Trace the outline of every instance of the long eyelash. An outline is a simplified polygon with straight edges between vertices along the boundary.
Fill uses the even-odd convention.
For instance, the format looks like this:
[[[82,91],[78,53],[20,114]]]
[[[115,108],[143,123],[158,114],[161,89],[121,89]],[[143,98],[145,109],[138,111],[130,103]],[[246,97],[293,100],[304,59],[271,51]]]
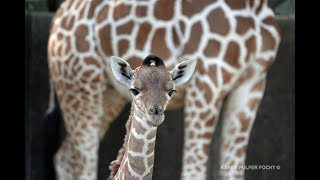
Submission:
[[[174,92],[178,92],[175,90],[169,90],[168,95],[171,97]]]
[[[140,92],[136,89],[134,88],[130,88],[132,89],[129,89],[135,96],[139,94]]]

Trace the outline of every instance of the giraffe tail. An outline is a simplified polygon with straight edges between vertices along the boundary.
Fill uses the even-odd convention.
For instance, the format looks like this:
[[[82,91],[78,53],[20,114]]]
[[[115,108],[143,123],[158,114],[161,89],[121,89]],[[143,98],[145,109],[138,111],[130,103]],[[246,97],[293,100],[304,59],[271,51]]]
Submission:
[[[55,107],[55,95],[53,85],[53,83],[51,79],[49,81],[49,98],[47,110],[46,109],[45,115],[47,115],[51,113],[51,111],[52,113]]]

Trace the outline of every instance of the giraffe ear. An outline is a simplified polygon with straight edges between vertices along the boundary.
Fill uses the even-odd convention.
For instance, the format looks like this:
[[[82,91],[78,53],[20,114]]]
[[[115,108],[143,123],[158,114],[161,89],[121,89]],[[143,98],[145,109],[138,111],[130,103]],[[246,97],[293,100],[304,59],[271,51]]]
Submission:
[[[130,86],[131,82],[131,80],[133,73],[134,73],[129,64],[124,60],[120,58],[115,56],[111,56],[109,61],[111,66],[112,72],[115,78],[122,83],[126,84]]]
[[[177,85],[180,85],[188,81],[191,77],[195,69],[196,65],[196,60],[186,60],[176,65],[175,68],[171,71],[170,72],[173,82]]]

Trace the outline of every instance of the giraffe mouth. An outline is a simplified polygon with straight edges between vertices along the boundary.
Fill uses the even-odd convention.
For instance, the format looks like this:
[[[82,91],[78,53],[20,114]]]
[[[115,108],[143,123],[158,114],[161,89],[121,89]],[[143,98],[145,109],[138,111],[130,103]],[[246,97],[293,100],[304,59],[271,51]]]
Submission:
[[[148,118],[147,123],[152,126],[156,127],[160,125],[164,120],[165,119],[165,115],[163,114],[161,115],[153,115]]]

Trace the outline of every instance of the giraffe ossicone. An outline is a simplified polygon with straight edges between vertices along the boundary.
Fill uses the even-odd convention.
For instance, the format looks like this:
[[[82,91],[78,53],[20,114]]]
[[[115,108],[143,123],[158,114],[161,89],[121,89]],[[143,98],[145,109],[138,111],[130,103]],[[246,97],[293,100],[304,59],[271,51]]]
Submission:
[[[153,55],[149,55],[145,59],[142,65],[133,70],[126,61],[118,57],[112,56],[109,61],[115,78],[122,83],[126,84],[131,92],[133,98],[132,102],[131,113],[126,125],[127,131],[122,149],[120,149],[117,159],[111,163],[110,167],[111,173],[108,180],[119,179],[129,179],[134,178],[141,179],[152,179],[153,166],[154,160],[154,152],[157,127],[163,122],[165,117],[164,112],[175,90],[175,86],[178,82],[179,85],[188,81],[194,72],[196,65],[196,61],[192,60],[185,61],[175,66],[175,67],[172,71],[168,71],[160,58]]]

